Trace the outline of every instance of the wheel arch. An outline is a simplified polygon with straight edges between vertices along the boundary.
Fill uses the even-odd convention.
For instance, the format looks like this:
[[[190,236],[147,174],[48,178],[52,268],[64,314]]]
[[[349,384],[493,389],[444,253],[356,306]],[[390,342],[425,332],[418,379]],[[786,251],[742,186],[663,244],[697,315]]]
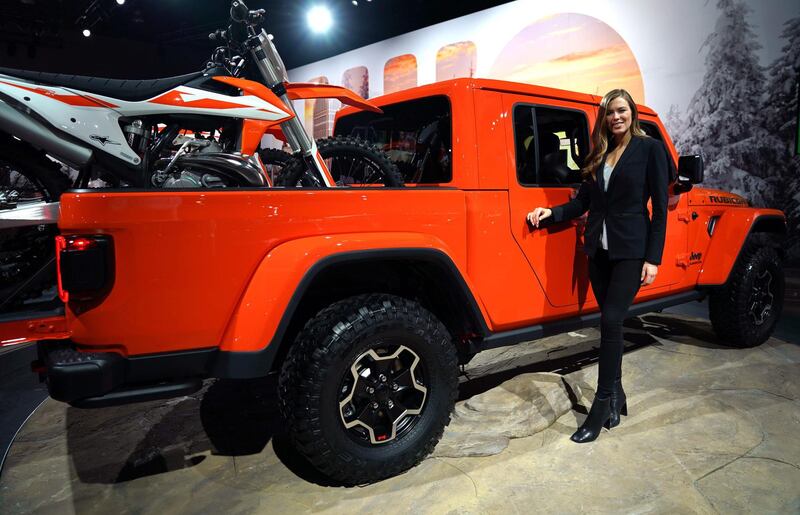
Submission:
[[[711,240],[698,280],[698,286],[712,287],[725,285],[734,266],[746,245],[754,244],[776,248],[783,258],[784,251],[783,245],[787,235],[787,229],[785,216],[781,211],[772,209],[761,209],[755,210],[733,209],[720,218]]]
[[[281,364],[297,334],[309,318],[331,303],[355,295],[366,293],[387,293],[417,301],[441,320],[456,342],[489,334],[484,315],[471,287],[449,254],[437,248],[408,246],[401,248],[366,248],[339,252],[318,257],[304,272],[282,312],[275,328],[261,345],[269,344],[259,350],[237,351],[236,344],[242,337],[242,331],[237,332],[236,326],[242,322],[240,313],[235,314],[227,331],[212,375],[219,377],[256,377],[275,370]],[[247,331],[250,335],[267,333],[263,323],[257,328],[251,319]],[[466,346],[456,346],[466,352]],[[248,304],[244,297],[241,304]]]

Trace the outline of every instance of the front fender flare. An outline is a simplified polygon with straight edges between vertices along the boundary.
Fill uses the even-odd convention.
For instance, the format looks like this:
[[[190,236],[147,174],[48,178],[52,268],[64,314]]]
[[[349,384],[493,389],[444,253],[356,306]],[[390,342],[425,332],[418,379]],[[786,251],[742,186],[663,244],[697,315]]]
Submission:
[[[747,241],[758,229],[758,225],[766,221],[780,221],[783,225],[785,235],[785,216],[780,210],[772,209],[761,209],[733,208],[724,213],[716,224],[703,265],[698,277],[698,286],[717,286],[725,284],[734,265]]]

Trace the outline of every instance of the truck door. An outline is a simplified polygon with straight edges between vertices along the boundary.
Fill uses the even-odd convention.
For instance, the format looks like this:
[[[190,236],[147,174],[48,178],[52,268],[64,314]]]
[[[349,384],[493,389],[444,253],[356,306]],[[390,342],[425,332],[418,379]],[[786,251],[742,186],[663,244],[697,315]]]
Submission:
[[[525,214],[537,206],[550,207],[566,202],[573,196],[581,181],[580,167],[589,149],[589,119],[596,117],[593,106],[548,100],[546,106],[532,102],[530,98],[509,96],[505,98],[507,112],[513,112],[513,129],[507,135],[509,145],[515,149],[515,161],[509,170],[509,192],[513,235],[539,280],[549,302],[554,306],[576,306],[579,310],[589,303],[595,305],[588,278],[587,259],[582,250],[585,217],[532,231],[525,222]],[[680,197],[672,195],[669,200],[666,244],[657,280],[651,285],[641,289],[636,298],[646,297],[651,292],[662,291],[681,280],[686,268],[675,259],[685,255],[687,239],[684,206],[681,210]],[[651,122],[646,128],[652,137],[663,139],[656,124]]]
[[[589,149],[589,117],[594,115],[592,106],[566,104],[556,105],[549,99],[546,106],[537,103],[530,97],[509,95],[504,98],[506,112],[513,113],[511,127],[506,135],[508,147],[514,149],[515,159],[509,165],[509,194],[511,223],[513,235],[537,277],[550,304],[554,306],[583,306],[588,301],[594,302],[589,284],[586,257],[581,250],[584,218],[531,231],[526,222],[526,214],[537,206],[548,207],[567,202],[574,194],[580,182],[580,166]]]
[[[659,290],[666,286],[682,282],[690,265],[698,265],[701,261],[700,256],[694,256],[687,252],[688,244],[688,226],[693,219],[689,211],[687,195],[683,194],[674,194],[671,187],[668,203],[667,220],[667,231],[662,260],[656,280],[653,284],[641,289],[636,298],[645,296],[652,290]],[[640,121],[641,128],[651,137],[663,142],[667,149],[673,148],[665,137],[666,131],[662,131],[656,119],[647,119],[643,117]],[[675,156],[668,150],[667,160],[670,168],[671,180],[677,176]]]

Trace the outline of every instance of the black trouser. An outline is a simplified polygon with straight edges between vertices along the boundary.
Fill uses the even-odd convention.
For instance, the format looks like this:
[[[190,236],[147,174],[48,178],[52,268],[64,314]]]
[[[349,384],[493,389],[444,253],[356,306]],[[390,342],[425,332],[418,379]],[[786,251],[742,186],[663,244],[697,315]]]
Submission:
[[[601,398],[607,397],[613,390],[615,381],[621,379],[621,365],[624,346],[622,325],[628,310],[640,286],[644,259],[609,260],[607,250],[598,249],[594,257],[589,260],[589,275],[593,291],[601,309],[601,339],[597,395]]]

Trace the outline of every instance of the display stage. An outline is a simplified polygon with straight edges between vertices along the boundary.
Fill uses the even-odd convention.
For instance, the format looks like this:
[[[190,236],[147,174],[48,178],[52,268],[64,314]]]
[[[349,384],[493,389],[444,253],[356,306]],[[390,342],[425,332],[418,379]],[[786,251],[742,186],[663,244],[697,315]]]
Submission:
[[[194,396],[113,408],[81,410],[48,399],[27,421],[12,446],[0,479],[0,497],[4,513],[297,513],[301,512],[380,513],[628,513],[797,513],[800,509],[800,446],[796,437],[800,420],[800,345],[773,338],[755,349],[731,349],[718,345],[707,321],[678,315],[650,314],[626,322],[626,351],[623,364],[623,382],[628,395],[629,414],[618,428],[603,432],[595,443],[579,445],[568,440],[592,402],[599,332],[590,329],[480,354],[467,366],[456,416],[434,456],[400,476],[367,487],[345,488],[329,484],[290,449],[279,418],[272,379],[253,382],[210,381]]]

